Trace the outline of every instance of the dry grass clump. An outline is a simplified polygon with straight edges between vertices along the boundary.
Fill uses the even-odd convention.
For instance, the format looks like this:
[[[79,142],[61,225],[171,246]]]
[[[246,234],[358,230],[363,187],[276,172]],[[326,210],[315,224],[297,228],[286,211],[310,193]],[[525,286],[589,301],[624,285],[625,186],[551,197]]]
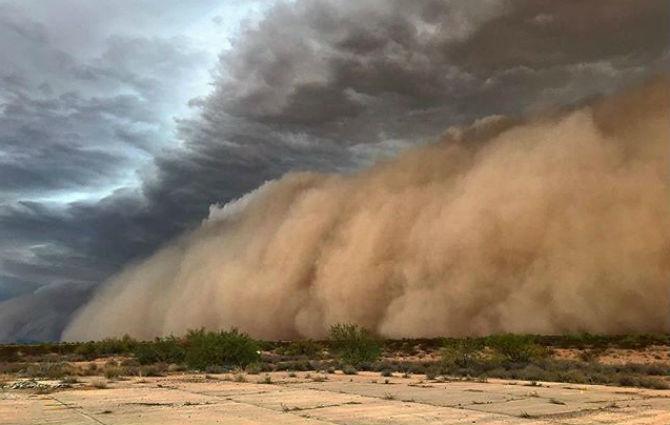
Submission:
[[[91,382],[91,386],[97,389],[104,389],[108,388],[107,381],[106,381],[102,379],[93,379]]]

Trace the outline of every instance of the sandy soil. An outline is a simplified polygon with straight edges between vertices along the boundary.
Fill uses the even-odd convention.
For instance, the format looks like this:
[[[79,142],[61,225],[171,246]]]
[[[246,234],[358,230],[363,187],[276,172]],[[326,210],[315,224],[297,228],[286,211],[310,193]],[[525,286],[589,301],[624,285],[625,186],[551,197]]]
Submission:
[[[323,375],[302,372],[290,377],[285,371],[266,375],[242,375],[247,382],[236,382],[234,375],[199,375],[187,374],[153,378],[139,378],[106,382],[106,388],[96,388],[92,384],[101,385],[100,378],[84,378],[70,388],[49,388],[57,382],[42,381],[34,389],[3,389],[0,393],[0,424],[162,424],[373,424],[584,424],[600,423],[617,424],[670,424],[670,391],[552,383],[541,383],[535,387],[526,382],[491,380],[487,382],[454,381],[450,382],[422,381],[423,376],[385,378],[376,373],[362,373],[351,376],[336,374]]]

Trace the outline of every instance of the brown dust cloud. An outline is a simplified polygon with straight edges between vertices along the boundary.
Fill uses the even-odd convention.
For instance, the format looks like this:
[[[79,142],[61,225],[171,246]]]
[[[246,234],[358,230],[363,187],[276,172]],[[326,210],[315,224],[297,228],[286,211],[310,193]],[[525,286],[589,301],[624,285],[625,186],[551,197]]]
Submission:
[[[223,207],[212,207],[210,216],[195,230],[176,239],[148,259],[128,267],[105,284],[79,312],[62,335],[65,340],[82,340],[127,334],[141,338],[183,333],[189,328],[238,328],[260,338],[324,337],[332,323],[355,322],[388,337],[459,336],[511,332],[551,334],[583,331],[608,333],[670,332],[670,78],[659,77],[649,83],[572,110],[513,123],[499,116],[482,119],[465,128],[449,129],[440,143],[416,148],[353,175],[290,173]]]

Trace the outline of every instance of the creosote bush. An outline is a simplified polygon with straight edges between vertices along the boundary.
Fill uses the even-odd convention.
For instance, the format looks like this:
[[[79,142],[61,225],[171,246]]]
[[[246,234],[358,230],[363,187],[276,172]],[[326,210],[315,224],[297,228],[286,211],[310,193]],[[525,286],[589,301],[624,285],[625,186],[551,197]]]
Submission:
[[[287,346],[279,351],[279,353],[288,356],[302,356],[313,357],[318,354],[321,350],[321,346],[317,343],[310,339],[300,340],[293,341]]]
[[[481,352],[484,347],[481,340],[477,339],[465,338],[467,339],[451,340],[445,341],[445,345],[441,351],[442,359],[447,367],[451,367],[455,366],[465,368],[472,366],[476,362],[480,360],[482,356]]]
[[[126,334],[121,338],[108,338],[98,341],[91,341],[79,344],[73,352],[89,360],[105,356],[113,355],[126,354],[133,352],[138,342]]]
[[[133,353],[138,362],[143,365],[151,364],[160,362],[165,363],[171,363],[178,364],[184,361],[186,354],[186,350],[183,343],[178,339],[173,336],[163,338],[156,338],[154,341],[138,343],[134,348]]]
[[[186,351],[185,362],[189,368],[203,370],[207,367],[212,365],[245,367],[249,364],[260,361],[260,351],[258,343],[246,334],[237,330],[214,332],[202,329],[189,331],[185,339]]]
[[[357,366],[365,362],[371,363],[377,360],[381,354],[381,347],[377,338],[372,335],[370,331],[355,324],[337,324],[330,327],[330,338],[333,347],[341,360],[345,363]]]
[[[484,343],[489,347],[493,349],[501,355],[507,360],[511,362],[528,362],[532,360],[546,357],[548,353],[544,347],[537,344],[532,336],[528,335],[505,334],[493,335],[485,338]]]

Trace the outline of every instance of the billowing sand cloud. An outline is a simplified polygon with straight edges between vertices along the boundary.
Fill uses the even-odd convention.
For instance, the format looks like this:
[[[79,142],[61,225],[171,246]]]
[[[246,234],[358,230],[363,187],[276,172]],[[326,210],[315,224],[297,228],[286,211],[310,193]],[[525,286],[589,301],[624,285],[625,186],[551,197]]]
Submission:
[[[356,322],[390,337],[483,334],[505,331],[547,333],[586,331],[608,333],[670,331],[670,157],[670,84],[664,79],[578,110],[513,126],[499,118],[485,119],[462,131],[449,131],[443,142],[411,151],[352,176],[291,173],[226,206],[213,208],[209,218],[195,231],[176,240],[144,262],[131,266],[112,279],[80,312],[63,334],[67,340],[87,339],[127,333],[142,338],[181,333],[192,327],[225,328],[235,326],[263,338],[322,337],[333,322]]]

